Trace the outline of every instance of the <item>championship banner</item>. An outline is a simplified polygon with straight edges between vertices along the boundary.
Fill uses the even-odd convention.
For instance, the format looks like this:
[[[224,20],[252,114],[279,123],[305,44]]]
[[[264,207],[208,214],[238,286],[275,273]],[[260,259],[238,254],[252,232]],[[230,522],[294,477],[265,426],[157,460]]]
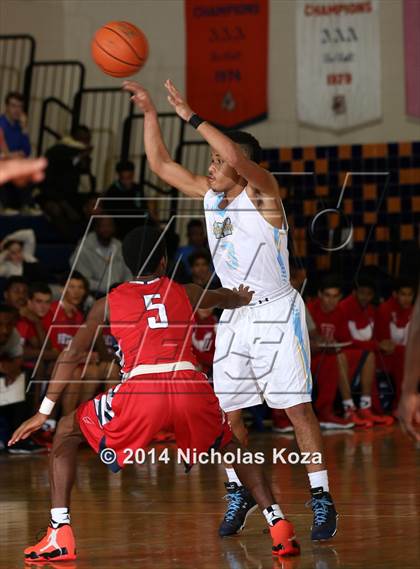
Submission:
[[[379,4],[378,0],[359,1],[333,0],[297,0],[296,5],[297,79],[297,103],[299,120],[310,125],[336,130],[344,129],[379,119],[381,115]]]
[[[187,99],[190,106],[207,120],[219,126],[233,128],[260,121],[267,117],[268,20],[268,0],[185,0],[187,65],[186,88]]]
[[[406,111],[408,115],[420,118],[420,4],[419,0],[404,0],[404,34],[405,68],[406,102]]]

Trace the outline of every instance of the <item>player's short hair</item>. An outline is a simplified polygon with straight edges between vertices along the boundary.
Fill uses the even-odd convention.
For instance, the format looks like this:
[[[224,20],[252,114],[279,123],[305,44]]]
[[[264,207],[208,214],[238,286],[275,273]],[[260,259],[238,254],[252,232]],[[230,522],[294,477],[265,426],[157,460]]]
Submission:
[[[338,276],[336,275],[325,275],[320,282],[318,289],[321,293],[327,289],[335,288],[339,290],[341,293],[342,289],[342,285],[340,280]]]
[[[5,98],[5,104],[8,105],[11,100],[14,99],[22,103],[23,105],[24,101],[24,98],[22,94],[16,91],[11,91],[9,92],[8,92]]]
[[[366,276],[362,275],[362,276],[356,278],[353,284],[353,289],[356,290],[360,288],[368,288],[372,290],[375,295],[377,291],[377,287],[376,284],[374,280],[368,276]]]
[[[123,259],[132,273],[134,277],[153,273],[157,268],[162,258],[166,256],[166,244],[162,233],[155,226],[141,226],[130,231],[124,239],[122,246]]]
[[[262,150],[260,145],[257,139],[249,133],[242,131],[228,131],[223,133],[234,142],[238,144],[244,151],[247,157],[258,164],[262,161]]]
[[[32,283],[29,287],[28,298],[32,299],[36,293],[39,293],[47,295],[47,294],[52,296],[52,292],[48,284],[41,282],[34,282],[36,283]]]
[[[24,277],[20,276],[12,276],[7,279],[3,290],[5,292],[9,291],[12,286],[16,284],[23,284],[28,286],[28,282],[27,281]]]
[[[204,249],[202,249],[192,253],[188,258],[189,265],[192,267],[196,261],[200,259],[204,259],[210,266],[211,262],[211,257],[208,251]]]
[[[416,290],[416,284],[414,279],[409,276],[406,275],[398,277],[394,282],[393,285],[393,289],[394,291],[398,291],[403,288],[408,288],[412,289],[415,294]]]
[[[88,280],[83,274],[78,271],[74,271],[69,275],[71,276],[66,276],[62,278],[61,277],[60,283],[62,286],[66,286],[67,282],[70,280],[77,280],[82,281],[86,290],[86,293],[89,293],[90,289],[89,281]]]
[[[71,275],[69,279],[70,280],[77,280],[82,281],[87,292],[89,292],[90,288],[89,282],[87,278],[81,273],[78,271],[74,271]]]
[[[116,168],[116,172],[119,174],[126,171],[132,172],[135,170],[135,166],[133,162],[128,160],[122,160],[117,163]]]

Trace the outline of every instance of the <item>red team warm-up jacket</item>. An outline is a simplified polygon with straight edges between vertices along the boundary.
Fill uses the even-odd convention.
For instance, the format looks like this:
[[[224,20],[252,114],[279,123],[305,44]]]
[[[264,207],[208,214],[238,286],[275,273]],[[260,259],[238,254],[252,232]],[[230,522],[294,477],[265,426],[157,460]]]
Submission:
[[[363,351],[358,340],[354,341],[351,335],[350,330],[359,326],[364,329],[366,325],[365,319],[357,319],[358,326],[353,325],[349,326],[349,321],[341,302],[332,312],[327,313],[322,310],[319,298],[307,304],[308,309],[316,325],[318,333],[322,335],[328,342],[352,342],[351,346],[342,350],[347,361],[350,380],[353,377],[360,363]],[[327,413],[332,413],[334,401],[337,393],[339,377],[339,372],[337,354],[320,351],[312,354],[311,368],[317,389],[314,405],[320,420]]]

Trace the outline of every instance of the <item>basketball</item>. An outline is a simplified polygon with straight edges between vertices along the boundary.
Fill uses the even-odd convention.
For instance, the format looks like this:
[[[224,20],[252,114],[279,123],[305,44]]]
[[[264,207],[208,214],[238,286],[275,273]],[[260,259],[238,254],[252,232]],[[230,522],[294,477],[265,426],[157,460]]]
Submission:
[[[146,36],[139,28],[128,22],[123,22],[113,21],[106,24],[97,30],[92,40],[91,47],[92,56],[94,61],[105,74],[115,77],[127,77],[135,74],[142,68],[146,61],[148,56],[148,42]]]

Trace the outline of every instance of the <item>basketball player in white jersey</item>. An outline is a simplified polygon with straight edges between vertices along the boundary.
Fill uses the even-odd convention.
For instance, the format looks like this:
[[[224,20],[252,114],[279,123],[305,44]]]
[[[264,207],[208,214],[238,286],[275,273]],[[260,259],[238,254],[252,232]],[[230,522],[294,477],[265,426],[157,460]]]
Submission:
[[[162,138],[156,110],[148,92],[135,82],[125,81],[122,87],[133,94],[132,99],[144,113],[144,131],[145,149],[150,167],[160,178],[189,197],[203,197],[209,243],[215,270],[224,287],[233,288],[244,282],[255,291],[253,305],[234,311],[224,311],[218,327],[213,371],[214,387],[222,408],[227,413],[235,435],[243,441],[246,433],[241,418],[241,410],[265,402],[272,408],[284,409],[293,425],[300,450],[313,456],[323,451],[320,429],[311,404],[312,382],[311,378],[309,342],[305,319],[305,309],[301,296],[290,286],[287,243],[288,228],[277,183],[273,175],[259,165],[261,149],[256,139],[247,133],[235,132],[224,134],[194,113],[169,79],[165,84],[169,102],[181,118],[191,124],[210,145],[212,154],[208,177],[196,175],[172,160]],[[332,538],[337,530],[337,515],[329,490],[326,465],[312,462],[307,468],[311,489],[311,504],[314,515],[311,538],[316,541]],[[229,504],[219,531],[221,536],[233,535],[243,529],[247,515],[256,507],[253,498],[241,484],[233,469],[228,469],[227,497]]]

